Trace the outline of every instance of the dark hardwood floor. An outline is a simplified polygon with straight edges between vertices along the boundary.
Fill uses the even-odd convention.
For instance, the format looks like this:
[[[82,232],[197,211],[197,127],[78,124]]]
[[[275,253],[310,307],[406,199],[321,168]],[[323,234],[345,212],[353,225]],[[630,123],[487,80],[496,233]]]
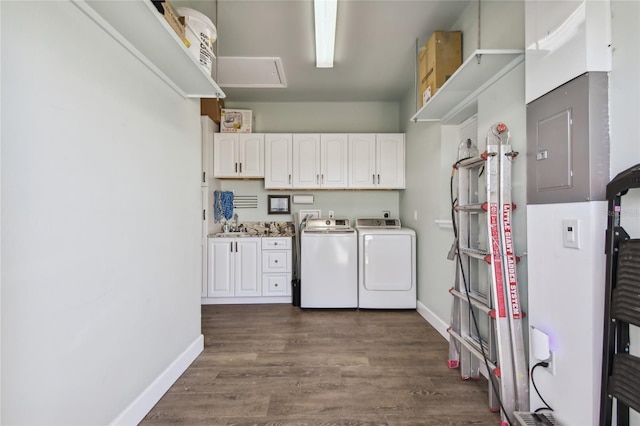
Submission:
[[[447,369],[448,343],[416,311],[340,310],[304,310],[288,305],[208,305],[202,307],[202,331],[205,337],[205,350],[148,414],[141,425],[412,425],[499,425],[499,415],[488,410],[487,382],[483,379],[478,381],[461,381],[458,370]]]

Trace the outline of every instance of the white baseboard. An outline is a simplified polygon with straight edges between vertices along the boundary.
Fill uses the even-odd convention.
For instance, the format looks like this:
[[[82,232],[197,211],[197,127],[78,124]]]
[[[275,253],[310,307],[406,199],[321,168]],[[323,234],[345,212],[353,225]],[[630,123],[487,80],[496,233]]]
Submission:
[[[257,296],[259,297],[237,297],[201,298],[201,305],[237,304],[292,304],[292,296],[273,296],[263,297]]]
[[[417,312],[432,326],[449,342],[449,334],[447,331],[449,324],[445,322],[418,300],[417,303]]]
[[[124,411],[110,424],[115,425],[137,425],[161,398],[204,349],[204,337],[201,333],[197,339],[184,350]]]

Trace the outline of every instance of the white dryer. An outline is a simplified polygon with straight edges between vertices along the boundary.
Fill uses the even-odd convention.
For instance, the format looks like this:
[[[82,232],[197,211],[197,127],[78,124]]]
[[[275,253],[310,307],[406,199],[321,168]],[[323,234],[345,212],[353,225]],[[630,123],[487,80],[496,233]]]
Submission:
[[[416,309],[417,300],[416,279],[416,254],[415,231],[407,228],[402,228],[399,219],[375,218],[356,218],[355,227],[358,233],[358,280],[359,284],[358,303],[359,308],[386,309]]]

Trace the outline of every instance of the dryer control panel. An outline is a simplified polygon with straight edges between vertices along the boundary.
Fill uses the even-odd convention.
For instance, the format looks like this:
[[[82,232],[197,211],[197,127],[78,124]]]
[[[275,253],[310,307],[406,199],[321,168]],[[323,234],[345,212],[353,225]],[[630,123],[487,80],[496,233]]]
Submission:
[[[399,219],[381,218],[356,218],[355,224],[356,228],[372,228],[393,229],[397,229],[401,228],[401,224]]]

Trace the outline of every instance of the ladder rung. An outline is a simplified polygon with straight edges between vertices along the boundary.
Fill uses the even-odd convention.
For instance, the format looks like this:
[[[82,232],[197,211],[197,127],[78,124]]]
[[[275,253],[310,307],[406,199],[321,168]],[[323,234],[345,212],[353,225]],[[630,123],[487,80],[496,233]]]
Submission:
[[[479,156],[477,157],[474,157],[460,161],[457,166],[459,168],[473,168],[481,166],[486,162],[486,159]]]
[[[486,261],[487,256],[491,254],[485,250],[477,249],[462,247],[461,247],[458,249],[461,254],[465,254],[465,255]]]
[[[475,343],[468,340],[462,337],[456,332],[449,327],[448,332],[450,336],[463,345],[473,355],[480,360],[479,367],[480,372],[484,377],[488,379],[489,375],[484,362],[484,358],[479,348]],[[496,366],[491,360],[487,360],[491,368],[491,365],[494,369]]]
[[[471,302],[471,304],[487,314],[493,309],[488,306],[487,300],[478,296],[473,294],[469,294],[469,298]],[[466,294],[452,288],[449,291],[451,294],[457,297],[466,302],[468,302]]]
[[[486,212],[487,210],[487,204],[485,201],[484,203],[480,203],[461,205],[456,205],[455,208],[456,211],[473,212]]]

